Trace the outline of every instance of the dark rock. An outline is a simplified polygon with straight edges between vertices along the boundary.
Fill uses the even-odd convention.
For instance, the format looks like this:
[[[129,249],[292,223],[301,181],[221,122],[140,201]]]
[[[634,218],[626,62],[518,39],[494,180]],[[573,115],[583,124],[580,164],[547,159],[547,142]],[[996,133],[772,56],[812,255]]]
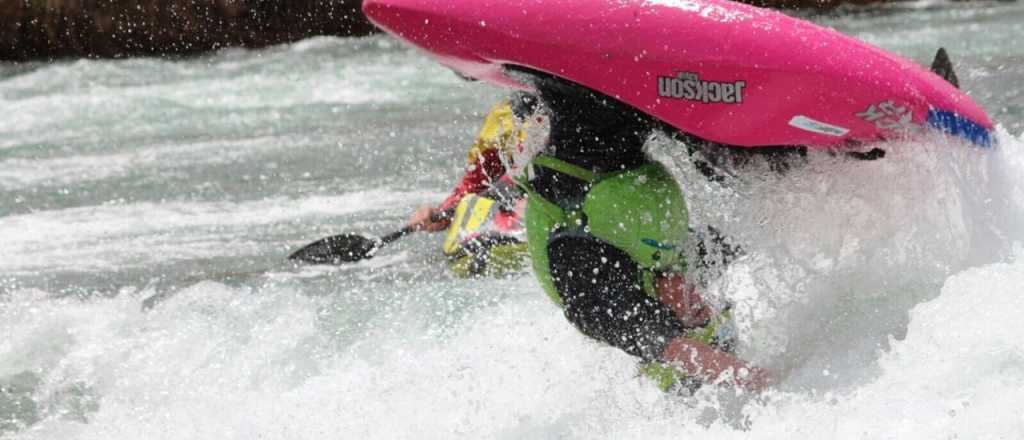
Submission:
[[[377,31],[360,12],[361,0],[44,0],[0,0],[0,60],[53,59],[71,57],[93,57],[116,58],[135,56],[190,55],[226,47],[258,47],[289,42],[320,35],[345,36],[366,35]]]

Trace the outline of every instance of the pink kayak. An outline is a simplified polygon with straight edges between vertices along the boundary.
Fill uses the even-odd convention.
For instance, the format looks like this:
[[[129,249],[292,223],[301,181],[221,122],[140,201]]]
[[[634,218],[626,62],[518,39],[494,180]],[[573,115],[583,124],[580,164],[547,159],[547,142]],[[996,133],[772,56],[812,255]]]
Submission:
[[[460,74],[513,87],[524,87],[505,74],[504,67],[512,64],[562,77],[623,101],[691,135],[719,143],[740,146],[804,145],[816,148],[836,148],[912,134],[930,126],[985,147],[993,145],[992,122],[973,100],[941,77],[908,60],[829,29],[773,11],[722,0],[364,0],[363,10],[375,24],[423,49]]]

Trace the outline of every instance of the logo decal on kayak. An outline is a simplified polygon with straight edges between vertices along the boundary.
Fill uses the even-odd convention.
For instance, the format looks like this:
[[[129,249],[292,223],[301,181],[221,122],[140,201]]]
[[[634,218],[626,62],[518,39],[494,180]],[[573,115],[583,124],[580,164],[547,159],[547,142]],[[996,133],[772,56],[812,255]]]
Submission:
[[[649,238],[642,238],[641,240],[644,244],[663,250],[675,250],[677,247],[671,244],[662,243],[656,240]]]
[[[746,81],[724,82],[700,80],[697,73],[687,72],[679,72],[676,77],[658,77],[658,93],[660,97],[679,99],[707,103],[716,103],[739,104],[743,103],[743,90],[746,86]]]
[[[906,106],[897,106],[893,99],[876,104],[872,104],[863,112],[854,114],[860,118],[873,123],[879,130],[893,130],[920,129],[919,125],[913,123],[913,112]]]
[[[789,121],[789,125],[803,130],[826,135],[838,137],[846,135],[849,131],[847,128],[841,127],[818,121],[802,115],[796,115]]]

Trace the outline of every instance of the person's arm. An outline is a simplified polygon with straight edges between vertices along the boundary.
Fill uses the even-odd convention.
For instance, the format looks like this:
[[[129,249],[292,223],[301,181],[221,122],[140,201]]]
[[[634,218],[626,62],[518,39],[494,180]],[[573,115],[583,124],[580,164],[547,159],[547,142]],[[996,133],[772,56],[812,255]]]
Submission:
[[[486,168],[481,160],[468,164],[466,172],[446,199],[438,207],[426,206],[421,206],[413,213],[408,222],[409,226],[416,230],[430,232],[442,231],[448,227],[453,213],[459,202],[468,194],[477,194],[482,192],[490,186],[491,180],[491,169]]]
[[[454,210],[463,197],[468,194],[479,194],[485,191],[505,173],[504,165],[501,163],[499,150],[489,149],[473,155],[467,164],[465,173],[451,193],[437,208],[440,211]]]
[[[767,370],[752,366],[732,354],[718,350],[702,342],[684,337],[677,337],[668,343],[661,356],[662,361],[676,365],[689,375],[697,377],[706,382],[712,382],[721,378],[727,373],[732,373],[732,382],[751,391],[762,391],[777,381]]]
[[[468,194],[480,194],[492,186],[506,171],[500,157],[501,152],[496,147],[473,154],[463,176],[447,198],[438,207],[423,206],[417,209],[409,219],[408,225],[414,229],[420,231],[434,232],[444,230],[449,226],[451,217],[459,202]]]
[[[673,339],[666,346],[661,355],[662,360],[678,366],[688,374],[709,382],[716,380],[726,373],[731,371],[733,382],[753,391],[760,391],[774,382],[774,378],[766,370],[752,366],[730,353],[719,350],[703,342],[681,336]],[[690,328],[704,325],[711,317],[712,311],[700,297],[693,286],[686,283],[682,274],[667,274],[656,278],[655,289],[661,302],[670,308],[679,320],[686,326]]]
[[[437,208],[421,207],[410,217],[409,226],[422,231],[438,231],[446,229],[449,225],[451,216],[462,198],[468,194],[481,194],[506,173],[506,161],[502,156],[508,154],[521,140],[523,131],[515,129],[517,125],[509,101],[505,100],[495,105],[486,116],[477,138],[469,152],[467,162],[466,171],[460,181],[445,200]]]

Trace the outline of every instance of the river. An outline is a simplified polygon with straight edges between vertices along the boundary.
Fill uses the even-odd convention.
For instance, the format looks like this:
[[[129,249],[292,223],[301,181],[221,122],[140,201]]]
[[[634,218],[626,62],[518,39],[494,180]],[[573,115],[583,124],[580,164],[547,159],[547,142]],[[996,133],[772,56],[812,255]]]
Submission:
[[[463,280],[446,273],[438,235],[411,235],[367,261],[342,267],[296,267],[284,262],[289,252],[317,238],[343,232],[383,234],[398,228],[415,206],[441,201],[458,175],[485,112],[505,91],[461,80],[423,55],[385,36],[351,39],[317,38],[261,50],[228,50],[197,58],[70,61],[0,65],[0,427],[0,437],[13,439],[654,438],[1024,438],[1024,342],[1020,317],[1024,312],[1024,86],[1024,3],[914,3],[885,8],[857,9],[809,18],[927,65],[939,45],[948,48],[963,87],[997,121],[999,147],[983,151],[940,136],[880,145],[890,153],[882,161],[852,162],[817,153],[784,176],[753,169],[716,184],[701,179],[678,143],[660,138],[651,142],[651,152],[670,165],[686,189],[695,223],[716,225],[745,248],[745,255],[706,282],[709,295],[734,301],[742,356],[779,372],[783,381],[765,396],[743,396],[721,387],[705,387],[691,396],[664,393],[638,374],[634,358],[584,338],[561,316],[529,273],[502,279]]]

